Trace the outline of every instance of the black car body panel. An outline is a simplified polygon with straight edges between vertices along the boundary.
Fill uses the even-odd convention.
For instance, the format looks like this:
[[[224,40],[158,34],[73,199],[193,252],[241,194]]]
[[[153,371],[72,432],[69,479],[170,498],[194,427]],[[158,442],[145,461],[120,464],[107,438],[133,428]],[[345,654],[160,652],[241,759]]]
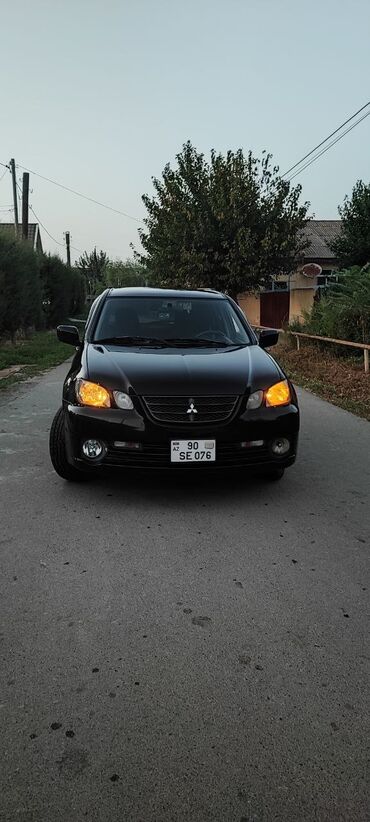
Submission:
[[[258,379],[259,387],[266,388],[284,376],[273,359],[257,346],[242,348],[193,350],[168,348],[155,350],[149,350],[137,348],[124,348],[112,345],[99,345],[89,344],[86,353],[86,378],[100,383],[106,387],[116,389],[117,385],[122,386],[121,390],[140,395],[177,395],[181,396],[197,394],[222,395],[243,395]]]
[[[122,412],[116,409],[90,409],[68,405],[66,417],[66,436],[68,457],[71,463],[83,470],[87,468],[95,470],[102,465],[159,468],[175,470],[215,470],[220,465],[224,467],[251,467],[276,468],[277,465],[287,467],[294,463],[296,457],[299,423],[299,415],[296,407],[288,406],[264,419],[252,419],[249,412],[217,430],[215,426],[209,427],[189,428],[190,424],[185,428],[161,429],[138,411]],[[201,439],[216,438],[217,446],[217,464],[170,464],[170,439],[191,439],[195,437]],[[107,453],[101,463],[87,466],[86,461],[81,455],[81,441],[97,437],[108,444]],[[288,436],[291,441],[291,449],[288,457],[278,458],[272,456],[269,446],[270,440],[280,436]],[[141,444],[141,450],[137,452],[121,450],[113,445],[118,441],[137,442]],[[265,440],[267,446],[262,449],[243,449],[240,444],[247,439],[251,441]]]
[[[70,464],[82,470],[95,471],[103,466],[122,467],[168,468],[181,471],[191,469],[200,470],[223,467],[267,468],[286,467],[293,463],[296,456],[299,426],[299,413],[295,391],[291,385],[291,402],[287,405],[247,410],[248,397],[255,391],[266,391],[271,385],[286,379],[286,375],[270,354],[260,347],[256,336],[238,307],[224,295],[216,294],[211,298],[230,302],[249,337],[248,344],[205,348],[128,345],[95,342],[94,334],[100,313],[107,297],[151,295],[174,299],[200,299],[209,292],[181,292],[152,289],[115,289],[101,295],[92,307],[86,327],[84,340],[77,349],[63,388],[63,398],[66,453]],[[103,385],[109,392],[122,391],[129,395],[133,403],[133,410],[122,410],[116,407],[98,408],[80,405],[76,396],[76,382],[79,378]],[[216,462],[211,464],[173,464],[170,460],[170,440],[216,439]],[[105,450],[101,459],[91,462],[82,454],[82,442],[91,438],[104,442]],[[283,457],[275,456],[271,450],[271,441],[278,437],[288,437],[291,450]],[[189,403],[198,400],[200,415],[187,417]],[[114,443],[135,443],[135,450],[125,450]],[[263,446],[247,445],[263,440]]]

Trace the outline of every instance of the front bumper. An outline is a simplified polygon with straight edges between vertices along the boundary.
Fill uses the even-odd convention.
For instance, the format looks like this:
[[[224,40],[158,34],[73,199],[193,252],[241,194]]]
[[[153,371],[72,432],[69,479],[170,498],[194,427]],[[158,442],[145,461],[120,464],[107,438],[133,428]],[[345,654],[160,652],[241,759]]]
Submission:
[[[121,468],[170,469],[174,471],[201,470],[216,471],[220,468],[263,469],[267,470],[279,467],[287,467],[293,464],[296,458],[299,426],[299,412],[297,406],[291,405],[279,408],[264,408],[254,412],[245,412],[235,417],[227,423],[207,426],[189,423],[185,425],[173,427],[157,424],[136,410],[128,412],[117,409],[94,409],[65,403],[65,434],[67,457],[70,464],[81,470],[95,471],[104,467]],[[170,463],[170,442],[174,439],[216,439],[216,463]],[[104,443],[104,454],[99,460],[90,460],[83,455],[82,444],[86,439],[97,439]],[[271,450],[271,442],[275,437],[287,437],[291,444],[289,452],[283,457],[275,457]],[[138,442],[139,450],[129,450],[113,445],[117,442]],[[251,447],[242,447],[242,443],[263,440],[263,446]]]

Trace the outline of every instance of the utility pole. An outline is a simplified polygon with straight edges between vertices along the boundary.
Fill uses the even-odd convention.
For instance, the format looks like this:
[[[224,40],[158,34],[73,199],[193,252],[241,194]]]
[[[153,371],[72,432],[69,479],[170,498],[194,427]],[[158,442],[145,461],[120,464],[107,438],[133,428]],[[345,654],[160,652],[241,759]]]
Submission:
[[[15,234],[18,236],[19,227],[18,214],[18,208],[17,191],[16,178],[15,161],[13,157],[10,161],[10,169],[12,177],[13,191],[14,215]]]
[[[22,236],[23,240],[28,240],[28,234],[29,200],[29,173],[25,172],[23,175],[22,198]]]
[[[70,245],[70,231],[66,232],[65,233],[66,248],[67,258],[67,264],[70,268],[71,266]]]

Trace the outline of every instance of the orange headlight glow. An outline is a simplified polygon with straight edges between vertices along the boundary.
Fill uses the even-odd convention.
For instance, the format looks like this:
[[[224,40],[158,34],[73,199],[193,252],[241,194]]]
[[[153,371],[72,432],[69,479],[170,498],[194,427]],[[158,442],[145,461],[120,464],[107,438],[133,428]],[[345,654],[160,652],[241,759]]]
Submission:
[[[271,406],[275,407],[289,404],[291,400],[291,393],[287,379],[275,384],[268,389],[265,394],[266,406]]]
[[[109,408],[111,405],[109,392],[101,385],[81,379],[77,383],[77,395],[79,402],[83,405],[102,408]]]

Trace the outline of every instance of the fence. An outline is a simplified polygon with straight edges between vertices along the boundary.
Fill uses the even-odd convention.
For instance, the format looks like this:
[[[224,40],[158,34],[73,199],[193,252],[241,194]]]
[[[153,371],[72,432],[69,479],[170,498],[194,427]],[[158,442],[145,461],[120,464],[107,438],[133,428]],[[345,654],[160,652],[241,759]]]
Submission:
[[[363,350],[364,360],[364,370],[366,374],[369,373],[369,356],[370,344],[352,342],[325,337],[316,335],[312,335],[301,332],[294,332],[290,331],[289,333],[296,338],[297,344],[297,350],[301,349],[300,348],[300,338],[304,338],[332,343],[338,345],[342,345],[348,347],[358,348]]]
[[[364,357],[364,370],[367,375],[369,372],[369,358],[370,344],[346,341],[322,336],[306,334],[307,333],[290,331],[286,332],[282,329],[276,329],[281,333],[287,333],[296,338],[297,346],[297,350],[300,350],[300,339],[302,338],[315,340],[333,344],[362,349]],[[264,327],[260,326],[254,326],[255,330],[263,330]]]

